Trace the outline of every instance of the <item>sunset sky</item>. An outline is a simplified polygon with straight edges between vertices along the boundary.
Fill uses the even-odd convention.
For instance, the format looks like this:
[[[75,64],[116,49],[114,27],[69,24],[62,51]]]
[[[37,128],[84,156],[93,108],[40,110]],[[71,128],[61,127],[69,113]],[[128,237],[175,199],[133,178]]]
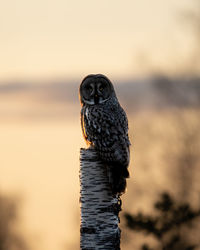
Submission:
[[[184,56],[189,50],[190,40],[184,30],[184,25],[181,25],[179,14],[186,9],[190,8],[193,1],[185,0],[154,0],[150,1],[146,0],[135,1],[131,0],[124,1],[118,0],[104,0],[100,1],[94,0],[57,0],[37,0],[33,1],[29,0],[9,0],[0,2],[0,81],[15,80],[65,78],[79,78],[91,72],[102,72],[110,76],[126,78],[136,75],[147,74],[151,67],[155,70],[164,69],[172,70],[183,60]]]

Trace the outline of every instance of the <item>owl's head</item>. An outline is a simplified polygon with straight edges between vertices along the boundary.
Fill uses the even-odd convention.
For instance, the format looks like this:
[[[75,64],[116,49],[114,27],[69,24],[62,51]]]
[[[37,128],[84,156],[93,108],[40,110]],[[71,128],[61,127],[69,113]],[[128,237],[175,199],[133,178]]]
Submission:
[[[81,104],[87,104],[92,105],[97,104],[101,104],[108,100],[110,98],[116,95],[112,84],[110,80],[105,76],[101,74],[92,74],[87,76],[82,80],[79,91]]]

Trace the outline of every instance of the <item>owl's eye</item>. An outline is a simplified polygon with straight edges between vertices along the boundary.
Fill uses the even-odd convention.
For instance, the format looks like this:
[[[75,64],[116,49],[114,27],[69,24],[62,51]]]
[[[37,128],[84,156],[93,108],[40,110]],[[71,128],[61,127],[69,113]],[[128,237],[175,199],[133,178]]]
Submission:
[[[99,89],[101,92],[104,88],[104,86],[102,85],[101,86],[100,84]]]
[[[89,85],[85,88],[90,92],[92,92],[93,89],[91,85]]]

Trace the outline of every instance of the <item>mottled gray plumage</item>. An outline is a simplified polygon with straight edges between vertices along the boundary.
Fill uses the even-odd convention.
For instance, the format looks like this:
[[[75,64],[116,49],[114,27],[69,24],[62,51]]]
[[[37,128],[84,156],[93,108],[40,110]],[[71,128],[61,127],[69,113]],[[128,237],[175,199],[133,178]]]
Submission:
[[[108,78],[100,74],[95,75],[90,75],[84,78],[80,86],[80,99],[82,107],[81,112],[81,122],[83,134],[86,141],[88,143],[96,149],[103,162],[105,162],[108,167],[108,174],[110,181],[113,194],[120,194],[124,192],[126,187],[126,180],[129,176],[128,168],[129,160],[129,150],[130,142],[128,136],[128,121],[125,113],[118,101],[112,84]]]

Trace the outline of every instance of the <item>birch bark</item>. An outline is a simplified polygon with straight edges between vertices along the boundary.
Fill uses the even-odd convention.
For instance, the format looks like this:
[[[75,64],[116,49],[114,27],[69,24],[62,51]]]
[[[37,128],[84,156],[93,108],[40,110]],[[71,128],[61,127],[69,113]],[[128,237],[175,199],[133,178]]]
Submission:
[[[119,220],[118,214],[121,208],[121,201],[119,197],[112,195],[108,179],[107,169],[105,165],[98,157],[97,152],[92,148],[87,149],[80,149],[80,183],[81,187],[80,192],[81,214],[80,245],[81,250],[120,250],[120,230],[118,226]]]

